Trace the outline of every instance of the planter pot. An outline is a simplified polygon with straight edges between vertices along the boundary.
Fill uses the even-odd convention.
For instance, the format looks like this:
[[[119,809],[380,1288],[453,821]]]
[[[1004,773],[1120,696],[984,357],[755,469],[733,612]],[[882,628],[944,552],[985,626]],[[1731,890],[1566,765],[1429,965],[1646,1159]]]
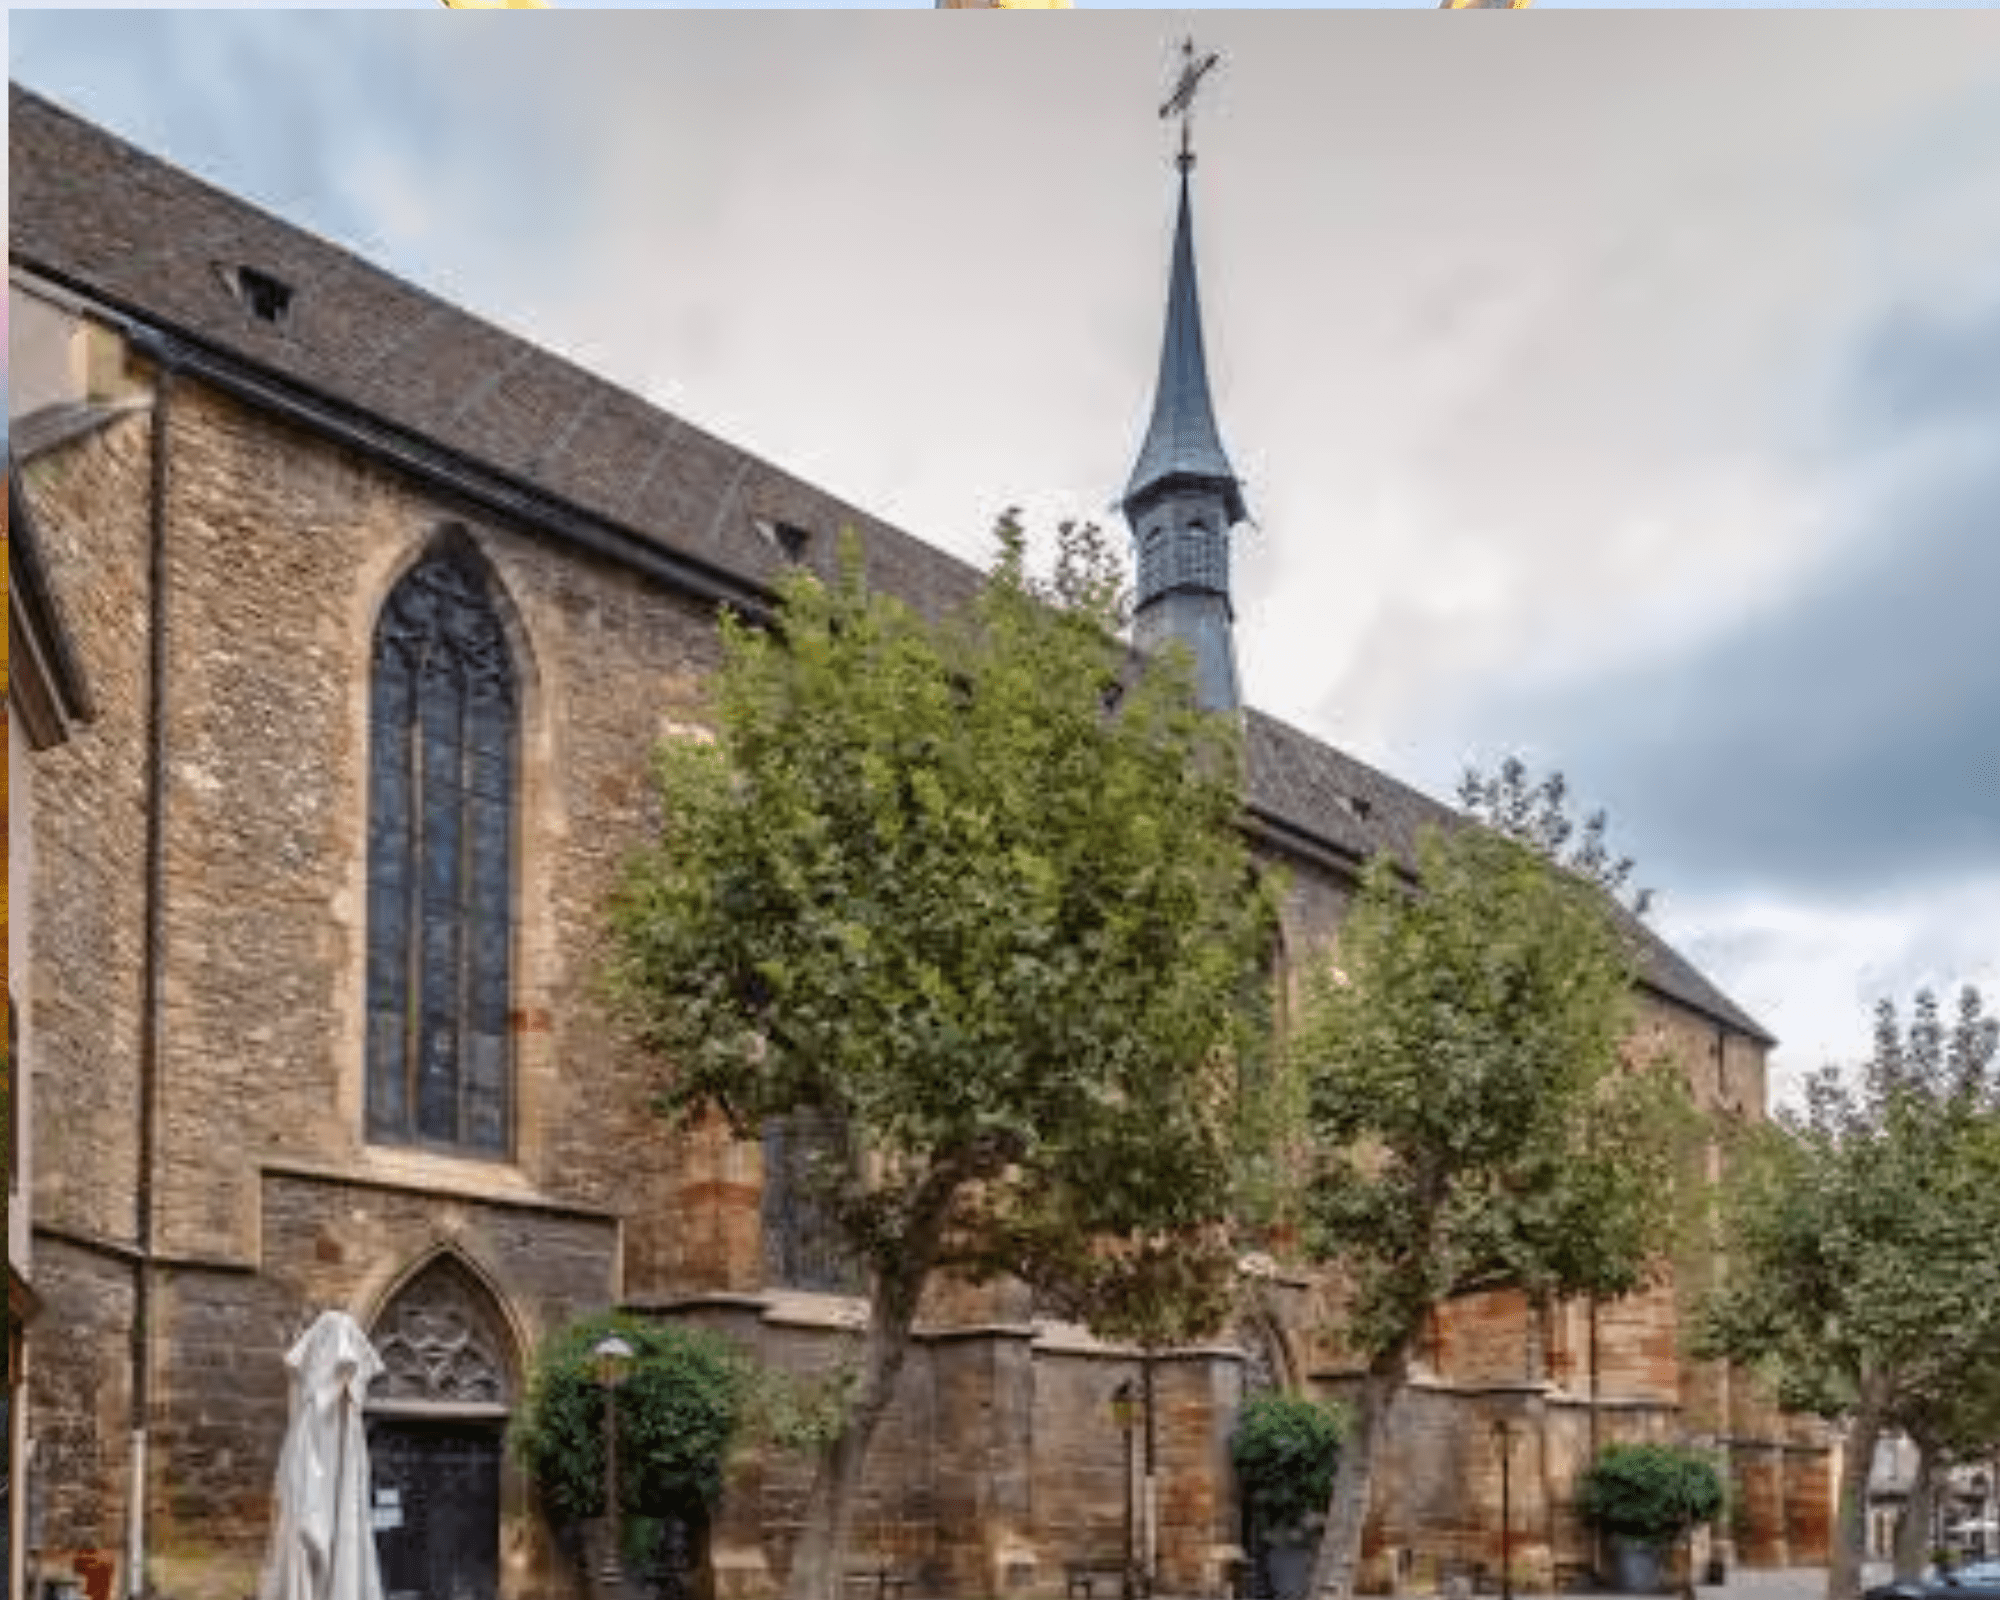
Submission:
[[[591,1600],[629,1600],[632,1590],[617,1543],[617,1535],[611,1518],[602,1516],[585,1520],[579,1527],[585,1570],[586,1592]]]
[[[1311,1569],[1317,1548],[1311,1543],[1280,1538],[1269,1541],[1265,1550],[1265,1572],[1274,1600],[1304,1600],[1310,1587]]]
[[[1656,1594],[1664,1591],[1666,1572],[1666,1553],[1661,1546],[1621,1536],[1613,1539],[1612,1548],[1614,1585],[1619,1592],[1639,1594]]]

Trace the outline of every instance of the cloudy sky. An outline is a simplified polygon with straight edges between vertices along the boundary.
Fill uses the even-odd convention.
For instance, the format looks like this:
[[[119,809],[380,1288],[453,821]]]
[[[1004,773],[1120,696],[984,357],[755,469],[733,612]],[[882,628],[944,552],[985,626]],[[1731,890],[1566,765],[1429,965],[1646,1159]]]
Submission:
[[[1156,362],[1173,182],[1156,108],[1182,28],[1224,53],[1199,119],[1198,244],[1221,423],[1258,523],[1239,537],[1239,649],[1250,700],[1445,797],[1462,767],[1519,750],[1601,806],[1660,897],[1660,926],[1781,1038],[1780,1077],[1864,1050],[1873,1001],[1972,979],[2000,992],[2000,13],[1406,16],[1378,13],[1073,15],[1058,25],[868,14],[356,15],[15,12],[13,76],[171,159],[592,367],[940,544],[982,560],[993,513],[1017,501],[1037,520],[1103,515],[1131,467]]]

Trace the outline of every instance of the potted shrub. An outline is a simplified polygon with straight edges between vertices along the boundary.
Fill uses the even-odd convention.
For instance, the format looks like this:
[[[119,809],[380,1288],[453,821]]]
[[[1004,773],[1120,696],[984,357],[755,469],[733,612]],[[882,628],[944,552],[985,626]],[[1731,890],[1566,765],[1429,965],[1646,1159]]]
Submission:
[[[1577,1510],[1584,1520],[1612,1536],[1616,1586],[1625,1592],[1651,1593],[1660,1591],[1667,1557],[1674,1543],[1717,1515],[1724,1501],[1721,1479],[1709,1457],[1697,1451],[1665,1444],[1608,1445],[1586,1472],[1577,1491]]]
[[[1231,1456],[1251,1518],[1253,1545],[1262,1550],[1271,1593],[1279,1600],[1297,1600],[1308,1588],[1312,1552],[1332,1492],[1346,1420],[1341,1407],[1297,1395],[1272,1393],[1256,1396],[1245,1405],[1230,1441]]]
[[[513,1420],[509,1444],[542,1495],[559,1536],[574,1558],[601,1532],[618,1539],[629,1571],[647,1574],[673,1564],[682,1580],[699,1572],[709,1514],[721,1496],[725,1463],[752,1376],[740,1350],[715,1333],[608,1312],[572,1323],[546,1342],[535,1357],[524,1403]],[[605,1394],[594,1350],[610,1334],[622,1339],[631,1351],[629,1366],[613,1391],[618,1454],[619,1516],[616,1525],[596,1523],[606,1515]]]

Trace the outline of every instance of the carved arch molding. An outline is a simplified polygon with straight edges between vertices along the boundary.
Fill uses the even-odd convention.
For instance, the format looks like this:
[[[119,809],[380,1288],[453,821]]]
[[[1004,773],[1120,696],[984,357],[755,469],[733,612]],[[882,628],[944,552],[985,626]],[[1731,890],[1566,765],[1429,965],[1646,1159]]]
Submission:
[[[386,1369],[370,1387],[370,1401],[421,1402],[436,1405],[509,1405],[514,1393],[506,1353],[513,1344],[492,1294],[460,1263],[445,1255],[425,1267],[400,1290],[377,1321],[371,1340]]]

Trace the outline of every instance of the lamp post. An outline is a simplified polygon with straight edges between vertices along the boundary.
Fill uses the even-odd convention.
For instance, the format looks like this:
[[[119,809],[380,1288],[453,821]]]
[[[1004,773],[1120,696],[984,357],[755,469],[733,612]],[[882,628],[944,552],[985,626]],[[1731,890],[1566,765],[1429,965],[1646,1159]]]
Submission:
[[[1120,1431],[1125,1457],[1124,1536],[1124,1557],[1120,1600],[1137,1600],[1134,1505],[1136,1490],[1134,1467],[1134,1431],[1140,1416],[1140,1404],[1131,1379],[1125,1379],[1113,1391],[1110,1404],[1113,1418]]]
[[[625,1589],[621,1554],[615,1392],[628,1374],[635,1354],[630,1344],[617,1335],[607,1336],[593,1348],[595,1375],[604,1392],[604,1428],[606,1475],[604,1530],[598,1565],[602,1593],[612,1600],[621,1600]]]
[[[1501,1600],[1513,1600],[1511,1580],[1511,1510],[1510,1487],[1511,1447],[1511,1425],[1508,1419],[1500,1418],[1493,1423],[1493,1431],[1499,1445],[1501,1470]]]

